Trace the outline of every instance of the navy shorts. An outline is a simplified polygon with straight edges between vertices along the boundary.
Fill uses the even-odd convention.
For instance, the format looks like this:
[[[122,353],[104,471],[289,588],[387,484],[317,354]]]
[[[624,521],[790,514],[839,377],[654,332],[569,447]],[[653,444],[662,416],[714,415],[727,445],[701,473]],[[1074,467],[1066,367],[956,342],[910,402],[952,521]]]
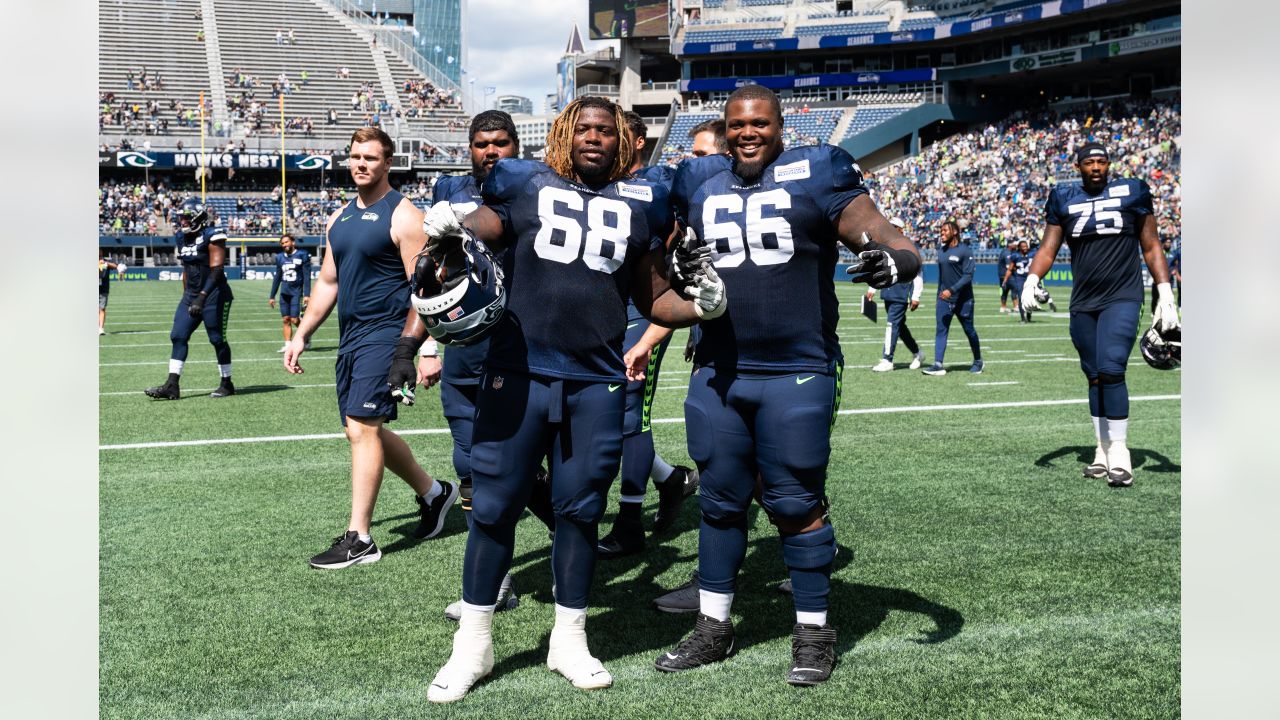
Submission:
[[[300,317],[301,305],[301,296],[281,293],[279,297],[278,306],[282,317],[296,318]]]
[[[625,394],[619,391],[624,383],[564,380],[501,369],[489,369],[482,378],[477,397],[470,470],[473,482],[472,517],[476,522],[493,525],[516,522],[528,504],[537,466],[546,457],[551,481],[552,506],[556,514],[584,524],[598,522],[604,512],[606,496],[620,465],[623,441],[622,430]]]
[[[371,418],[382,417],[387,423],[396,419],[398,405],[391,396],[388,376],[396,346],[391,344],[363,345],[338,355],[335,369],[338,406],[343,426],[347,424],[346,417]]]
[[[662,360],[670,340],[670,336],[652,350],[646,370],[645,380],[628,382],[626,390],[626,400],[624,424],[624,436],[630,437],[650,430],[651,412]],[[651,324],[646,320],[632,321],[628,322],[628,328],[624,341],[624,349],[629,349],[637,343]]]
[[[810,372],[770,376],[759,376],[718,373],[714,367],[697,367],[692,375],[685,404],[686,429],[689,453],[701,472],[700,504],[704,517],[725,521],[746,511],[754,494],[756,474],[760,474],[764,485],[760,504],[774,517],[806,517],[816,506],[825,503],[825,482],[830,450],[830,433],[840,401],[842,366],[837,362],[830,375]]]

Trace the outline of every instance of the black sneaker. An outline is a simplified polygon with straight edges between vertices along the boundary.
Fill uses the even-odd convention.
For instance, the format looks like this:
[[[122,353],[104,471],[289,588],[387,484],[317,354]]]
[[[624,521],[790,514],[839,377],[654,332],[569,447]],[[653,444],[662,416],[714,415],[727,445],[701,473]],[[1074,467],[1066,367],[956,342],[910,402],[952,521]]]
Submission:
[[[359,540],[359,534],[355,531],[347,531],[346,533],[335,538],[331,547],[326,551],[311,558],[310,563],[312,568],[329,570],[345,568],[357,564],[378,562],[382,555],[379,549],[373,541],[366,543]]]
[[[665,653],[657,658],[654,665],[658,670],[666,672],[677,672],[691,669],[723,660],[733,654],[735,647],[733,626],[731,620],[719,621],[700,613],[696,619],[694,631],[680,642],[674,650]]]
[[[668,613],[679,614],[697,612],[700,607],[700,601],[697,569],[690,574],[690,580],[652,601],[657,610]]]
[[[612,559],[641,552],[645,547],[645,540],[643,526],[637,522],[625,519],[620,516],[615,521],[613,528],[608,534],[598,540],[597,555],[599,559]]]
[[[181,397],[178,383],[166,382],[160,386],[149,388],[144,391],[146,395],[154,399],[167,400],[177,400]]]
[[[654,532],[664,532],[672,526],[678,517],[680,507],[684,500],[696,493],[699,485],[699,475],[696,469],[683,466],[676,466],[670,476],[662,483],[658,485],[659,497],[659,504],[657,513],[654,519],[653,528]]]
[[[224,378],[217,389],[210,393],[209,397],[214,398],[219,398],[231,396],[235,394],[235,388],[230,378]]]
[[[459,493],[459,485],[438,479],[443,491],[429,503],[420,496],[415,495],[415,500],[419,506],[420,522],[414,531],[414,538],[419,539],[428,539],[437,536],[443,528],[445,518],[449,509],[453,508]]]
[[[836,630],[829,625],[797,624],[793,628],[792,648],[793,662],[787,678],[789,684],[797,686],[810,686],[819,684],[829,679],[835,662]]]

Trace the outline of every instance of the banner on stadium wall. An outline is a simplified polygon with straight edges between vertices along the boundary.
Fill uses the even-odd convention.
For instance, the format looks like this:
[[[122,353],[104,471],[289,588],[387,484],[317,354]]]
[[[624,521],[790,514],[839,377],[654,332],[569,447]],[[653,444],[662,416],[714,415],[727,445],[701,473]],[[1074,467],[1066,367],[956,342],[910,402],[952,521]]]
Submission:
[[[1180,29],[1168,32],[1120,40],[1109,43],[1107,52],[1111,56],[1115,56],[1179,46],[1181,42],[1181,36]]]
[[[183,272],[181,266],[149,267],[131,267],[126,270],[124,281],[181,281]],[[269,281],[274,278],[274,272],[271,268],[263,269],[256,269],[252,268],[244,270],[234,265],[224,267],[225,276],[230,280],[262,280]],[[313,268],[311,272],[312,280],[316,280],[320,272],[318,268]],[[113,275],[112,280],[118,279]]]
[[[1065,50],[1028,55],[1012,59],[1009,64],[1011,72],[1026,71],[1076,63],[1081,62],[1082,48],[1077,48]]]
[[[1072,271],[1069,263],[1054,263],[1043,279],[1044,285],[1052,287],[1067,286],[1072,286]],[[975,265],[975,270],[972,282],[976,286],[998,286],[1001,279],[997,272],[997,266],[993,263],[979,263]],[[938,267],[936,262],[925,262],[922,267],[922,277],[926,286],[932,285],[936,286],[938,279]],[[837,265],[834,275],[837,284],[848,282],[849,275],[845,272],[846,264],[842,263]]]
[[[249,151],[232,152],[118,151],[107,153],[100,152],[100,166],[106,166],[155,169],[196,168],[203,166],[218,169],[281,169],[279,153]],[[315,154],[286,154],[284,169],[289,170],[309,171],[332,170],[336,165],[336,156]]]
[[[775,76],[752,78],[715,78],[688,80],[681,80],[681,91],[694,92],[726,90],[733,90],[744,85],[757,84],[776,90],[820,87],[906,83],[933,81],[937,79],[937,70],[933,68],[877,72],[840,73],[784,77]]]

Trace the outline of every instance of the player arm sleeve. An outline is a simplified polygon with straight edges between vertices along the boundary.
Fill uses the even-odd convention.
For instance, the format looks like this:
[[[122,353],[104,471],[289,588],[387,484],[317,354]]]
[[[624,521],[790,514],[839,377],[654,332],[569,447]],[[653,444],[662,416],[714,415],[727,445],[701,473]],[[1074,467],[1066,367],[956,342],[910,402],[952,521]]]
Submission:
[[[302,277],[303,295],[305,297],[309,297],[311,288],[311,277],[312,261],[309,252],[305,257],[302,265],[303,279]]]
[[[273,274],[273,279],[271,289],[269,295],[269,299],[274,299],[280,286],[282,271],[281,261],[279,255],[276,255],[275,270]]]
[[[922,273],[915,276],[912,281],[912,285],[911,300],[918,301],[922,294],[924,282],[923,280]]]
[[[200,290],[201,294],[207,294],[223,280],[225,272],[223,266],[223,262],[213,263],[211,257],[209,274]],[[225,233],[218,229],[210,237],[208,241],[210,245],[217,245],[223,248],[224,261],[226,257],[226,251],[225,247],[226,237]]]
[[[821,153],[824,162],[814,162],[814,172],[809,181],[813,190],[813,197],[819,204],[833,225],[838,225],[842,212],[856,197],[867,193],[860,168],[848,152],[836,146],[824,145],[816,149],[816,153]]]

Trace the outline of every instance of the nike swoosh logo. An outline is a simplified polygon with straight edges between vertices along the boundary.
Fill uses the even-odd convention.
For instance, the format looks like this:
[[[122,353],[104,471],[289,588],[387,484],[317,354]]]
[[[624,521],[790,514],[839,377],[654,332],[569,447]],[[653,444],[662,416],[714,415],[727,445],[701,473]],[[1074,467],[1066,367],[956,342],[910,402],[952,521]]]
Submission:
[[[432,686],[435,687],[439,688],[443,690],[447,690],[449,686],[446,684],[442,685],[437,683],[432,683]]]
[[[344,222],[354,216],[352,215],[346,215],[348,216],[343,216],[340,221],[340,222]]]
[[[811,380],[817,376],[810,376],[808,377],[804,378],[796,377],[796,385],[801,385]]]
[[[669,659],[674,660],[678,659],[678,656],[675,655],[670,652],[667,652],[665,656]]]
[[[620,385],[610,384],[608,388],[609,392],[614,392],[622,386]]]
[[[638,323],[632,323],[628,324],[627,329],[632,329],[638,325]]]
[[[363,556],[368,553],[372,546],[371,546],[360,553],[354,554],[349,550],[347,559],[352,559]]]

